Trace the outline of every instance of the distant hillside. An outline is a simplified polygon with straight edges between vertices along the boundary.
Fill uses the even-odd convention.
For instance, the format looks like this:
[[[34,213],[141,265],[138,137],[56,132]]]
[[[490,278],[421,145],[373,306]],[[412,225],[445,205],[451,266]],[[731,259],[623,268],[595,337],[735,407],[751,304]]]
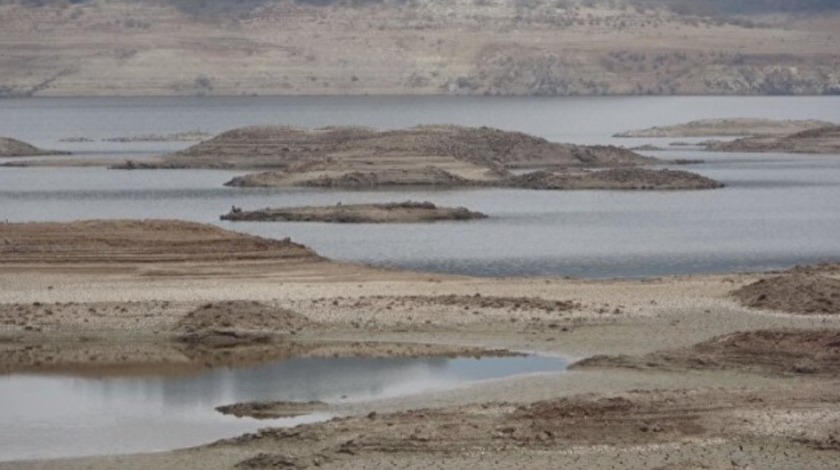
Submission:
[[[88,95],[373,94],[570,95],[615,94],[840,94],[840,0],[224,0],[0,0],[0,96]]]

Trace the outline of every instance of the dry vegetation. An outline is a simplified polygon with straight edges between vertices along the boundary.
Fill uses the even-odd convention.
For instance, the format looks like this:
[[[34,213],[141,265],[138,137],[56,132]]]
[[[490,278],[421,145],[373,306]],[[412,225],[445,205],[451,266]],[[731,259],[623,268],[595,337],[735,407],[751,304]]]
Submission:
[[[419,0],[345,1],[267,0],[190,2],[177,0],[72,1],[25,0],[0,2],[0,96],[52,95],[357,94],[668,94],[830,94],[840,92],[840,22],[836,2],[814,0],[810,2],[633,0]]]

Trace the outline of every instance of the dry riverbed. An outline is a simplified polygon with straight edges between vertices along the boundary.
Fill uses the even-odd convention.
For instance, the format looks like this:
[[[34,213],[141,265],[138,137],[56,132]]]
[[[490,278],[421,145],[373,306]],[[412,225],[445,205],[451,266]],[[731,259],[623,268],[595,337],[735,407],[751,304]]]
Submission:
[[[840,376],[837,367],[840,319],[831,307],[820,310],[770,297],[778,284],[793,290],[802,281],[831,302],[837,301],[838,266],[828,265],[779,273],[677,277],[645,280],[483,279],[402,272],[331,262],[290,241],[269,241],[192,223],[111,221],[64,224],[8,224],[0,226],[0,369],[4,372],[74,373],[98,375],[196,371],[210,366],[252,364],[298,356],[452,356],[534,351],[584,360],[566,374],[525,376],[451,390],[362,403],[240,405],[231,409],[283,414],[310,406],[338,416],[330,422],[256,433],[198,448],[154,454],[0,463],[0,468],[377,468],[507,468],[515,465],[530,468],[834,468],[840,452]]]

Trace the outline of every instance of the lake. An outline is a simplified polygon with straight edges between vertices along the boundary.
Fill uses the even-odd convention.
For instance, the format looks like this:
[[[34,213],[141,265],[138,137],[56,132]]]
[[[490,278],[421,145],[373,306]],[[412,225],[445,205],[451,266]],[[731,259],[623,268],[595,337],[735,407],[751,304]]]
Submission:
[[[677,148],[650,154],[664,158],[703,158],[708,163],[681,167],[725,182],[726,189],[700,192],[536,191],[502,189],[363,191],[225,188],[221,184],[242,172],[208,171],[115,171],[98,168],[0,168],[0,219],[11,221],[60,220],[99,218],[177,218],[217,224],[230,229],[276,238],[288,236],[330,258],[412,269],[483,276],[529,276],[630,277],[765,270],[840,258],[840,213],[835,206],[840,197],[840,156],[706,153]],[[0,101],[0,133],[47,147],[70,150],[79,154],[116,157],[153,155],[183,148],[189,143],[103,143],[104,138],[198,130],[212,133],[251,124],[285,124],[316,127],[347,124],[389,128],[432,123],[484,125],[526,132],[558,141],[632,146],[649,143],[667,146],[671,139],[612,139],[613,132],[712,117],[814,118],[840,122],[840,97],[649,97],[557,98],[393,97],[233,97],[225,98],[47,98]],[[272,206],[401,201],[411,199],[464,207],[490,214],[487,220],[423,225],[333,225],[314,223],[222,223],[217,218],[234,204],[247,210]],[[58,142],[67,137],[88,137],[96,141],[85,143]]]
[[[268,427],[289,426],[328,419],[328,413],[315,413],[294,418],[263,420],[226,416],[214,410],[216,406],[249,401],[322,401],[330,403],[349,403],[396,397],[463,386],[482,381],[525,374],[562,372],[567,366],[564,358],[528,356],[524,357],[457,358],[298,358],[277,363],[238,369],[219,368],[193,375],[108,377],[97,378],[62,375],[31,375],[21,374],[0,376],[0,461],[27,459],[160,451],[199,445]]]

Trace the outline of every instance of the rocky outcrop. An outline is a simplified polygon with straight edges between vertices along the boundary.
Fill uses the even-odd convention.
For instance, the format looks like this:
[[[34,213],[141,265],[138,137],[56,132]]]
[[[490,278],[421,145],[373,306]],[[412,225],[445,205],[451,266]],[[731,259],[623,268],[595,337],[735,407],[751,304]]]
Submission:
[[[235,208],[228,214],[221,216],[221,220],[238,221],[280,221],[303,222],[356,223],[389,223],[428,222],[448,220],[456,221],[480,219],[487,218],[485,214],[468,210],[462,207],[455,208],[439,207],[429,202],[408,202],[399,203],[338,205],[332,206],[265,209],[253,211],[243,211]]]

